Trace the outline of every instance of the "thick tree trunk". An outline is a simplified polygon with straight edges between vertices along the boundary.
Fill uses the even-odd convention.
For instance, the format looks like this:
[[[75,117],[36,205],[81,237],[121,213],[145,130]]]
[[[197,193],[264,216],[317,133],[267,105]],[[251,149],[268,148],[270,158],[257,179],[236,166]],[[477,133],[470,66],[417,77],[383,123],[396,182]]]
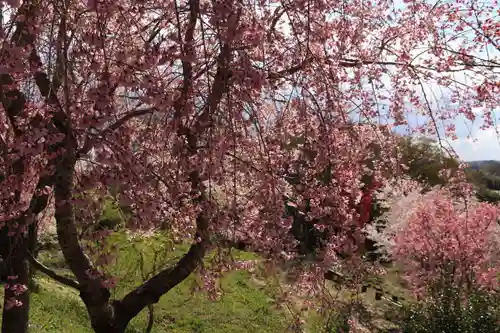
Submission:
[[[118,300],[99,306],[91,305],[86,302],[90,295],[81,292],[80,296],[86,305],[88,310],[92,327],[95,333],[124,333],[132,317],[125,312],[123,307]]]
[[[28,290],[17,296],[14,290],[7,286],[20,285],[28,286],[30,279],[30,266],[26,256],[26,239],[19,239],[13,247],[9,257],[4,259],[6,269],[5,273],[7,277],[5,288],[4,302],[2,320],[2,333],[24,333],[28,332],[29,322],[30,296]],[[8,303],[14,300],[21,302],[21,306],[8,307]]]
[[[203,182],[202,173],[198,170],[194,170],[189,173],[192,191],[191,192],[193,203],[203,208],[196,218],[196,233],[190,249],[179,261],[175,267],[163,270],[126,295],[122,300],[110,302],[110,294],[99,271],[95,268],[79,242],[79,234],[75,223],[73,203],[73,185],[75,166],[78,156],[77,148],[78,144],[69,124],[70,121],[62,111],[54,125],[62,128],[60,132],[66,135],[61,143],[65,150],[59,155],[55,170],[56,180],[54,184],[55,202],[55,212],[58,240],[65,259],[77,279],[81,298],[85,304],[91,320],[92,327],[96,333],[124,333],[129,322],[145,308],[158,302],[161,297],[189,276],[201,263],[210,245],[210,232],[209,225],[214,213],[213,203],[207,195]],[[181,120],[191,90],[192,72],[191,62],[183,61],[184,82],[181,97],[174,103],[175,117],[179,124],[178,135],[187,139],[186,155],[181,157],[187,161],[199,153],[198,139],[202,138],[212,124],[211,115],[215,113],[229,85],[231,52],[231,43],[236,31],[236,24],[230,32],[218,58],[218,67],[206,105],[191,128],[184,127]],[[196,22],[200,12],[199,1],[193,0],[189,2],[190,17],[186,33],[186,55],[192,54],[190,47],[193,41]],[[228,21],[239,20],[241,9],[228,15]],[[40,89],[43,96],[45,90]],[[51,86],[41,84],[37,86]]]
[[[30,289],[18,295],[15,290],[9,287],[16,285],[29,286],[32,278],[31,267],[29,260],[28,253],[34,249],[37,237],[37,226],[35,222],[28,225],[28,235],[21,234],[13,236],[8,236],[9,228],[5,226],[0,232],[0,255],[3,261],[1,276],[2,281],[5,285],[5,289],[2,320],[2,333],[23,333],[28,332],[29,322],[30,298]],[[17,220],[18,223],[25,224],[30,220],[25,217]],[[10,307],[9,303],[13,301],[19,301],[21,306]]]
[[[92,327],[95,333],[124,333],[127,325],[120,325],[115,321],[106,321],[100,320],[98,324],[92,323]]]
[[[116,328],[110,325],[105,325],[99,327],[93,326],[94,332],[97,333],[124,333],[126,329],[122,329]]]

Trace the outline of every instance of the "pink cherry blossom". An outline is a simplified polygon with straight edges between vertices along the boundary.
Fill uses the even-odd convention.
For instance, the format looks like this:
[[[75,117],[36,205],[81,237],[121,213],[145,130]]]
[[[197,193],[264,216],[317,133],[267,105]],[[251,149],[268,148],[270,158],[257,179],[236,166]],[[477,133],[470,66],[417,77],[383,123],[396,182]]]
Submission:
[[[447,189],[435,189],[425,194],[417,190],[392,200],[390,210],[383,218],[387,223],[387,227],[382,231],[378,231],[373,228],[368,228],[369,235],[380,243],[394,260],[403,267],[409,281],[416,291],[423,291],[434,282],[444,277],[450,278],[457,287],[469,288],[473,286],[490,290],[498,289],[500,260],[500,208],[496,205],[477,202],[472,195],[459,196]]]
[[[325,234],[325,244],[315,264],[304,268],[297,289],[319,290],[323,273],[338,261],[338,253],[354,253],[362,240],[372,194],[362,181],[368,175],[384,187],[402,174],[392,132],[394,125],[411,125],[411,114],[424,115],[426,120],[412,129],[420,135],[453,138],[457,133],[452,121],[463,115],[481,122],[486,129],[495,125],[493,109],[499,105],[498,61],[482,55],[499,44],[494,4],[475,1],[442,2],[414,0],[395,7],[392,1],[278,1],[249,3],[243,0],[121,1],[27,1],[9,1],[2,24],[0,134],[0,226],[7,229],[4,245],[15,239],[17,247],[6,247],[2,255],[11,269],[14,258],[27,259],[24,253],[36,226],[56,231],[63,255],[76,280],[69,284],[79,289],[96,332],[123,331],[132,318],[199,268],[208,251],[233,241],[242,242],[276,263],[297,258],[297,241],[290,232],[293,221],[285,216],[284,196],[292,197],[299,215]],[[157,273],[121,299],[111,302],[108,266],[120,252],[108,245],[109,234],[95,229],[107,201],[117,202],[129,233],[144,234],[166,229],[174,242],[191,242],[190,251],[173,267]],[[438,199],[441,208],[433,214],[421,208],[408,216],[407,222],[433,220],[442,229],[457,218],[451,231],[465,237],[464,225],[479,223],[477,231],[493,218],[494,209],[475,205],[476,223]],[[221,263],[204,272],[206,289],[214,291]],[[478,258],[478,280],[489,280],[485,256],[468,247]],[[458,181],[447,191],[464,196],[470,190]],[[423,254],[432,245],[416,243]],[[457,83],[458,72],[468,79]],[[26,326],[6,331],[27,331]],[[454,241],[448,240],[447,247],[456,248]],[[367,168],[367,159],[376,161]],[[471,112],[480,106],[484,112]],[[448,249],[442,256],[454,254]],[[15,256],[5,255],[15,249]]]

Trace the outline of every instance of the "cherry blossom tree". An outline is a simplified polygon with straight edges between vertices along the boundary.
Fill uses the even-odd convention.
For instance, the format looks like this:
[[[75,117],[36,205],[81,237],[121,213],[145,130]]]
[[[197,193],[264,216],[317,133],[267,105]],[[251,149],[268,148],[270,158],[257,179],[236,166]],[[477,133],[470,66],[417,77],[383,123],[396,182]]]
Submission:
[[[480,289],[493,291],[498,289],[500,260],[500,239],[499,206],[490,204],[477,202],[472,191],[461,191],[460,196],[445,188],[436,188],[424,193],[421,185],[412,181],[397,181],[397,186],[403,191],[391,190],[389,196],[381,198],[390,207],[388,211],[381,219],[384,225],[380,227],[376,223],[367,227],[367,233],[381,245],[381,249],[402,268],[413,290],[418,294],[426,294],[439,283],[445,283],[449,287],[467,292]]]
[[[498,205],[477,202],[470,186],[455,186],[455,191],[445,188],[425,189],[414,181],[400,181],[395,184],[400,190],[390,191],[383,199],[390,207],[384,217],[383,225],[371,225],[366,228],[369,236],[377,240],[383,252],[391,258],[409,283],[410,288],[421,302],[406,308],[400,321],[404,331],[419,331],[454,332],[458,330],[491,332],[498,328],[498,312],[496,308],[500,281],[500,238],[499,209]]]
[[[331,228],[322,261],[304,275],[305,287],[314,288],[339,251],[349,251],[361,237],[359,203],[367,155],[373,154],[372,144],[378,145],[379,161],[369,169],[370,176],[383,185],[389,167],[397,172],[389,126],[406,124],[408,110],[425,115],[429,122],[417,130],[443,138],[437,122],[444,123],[447,136],[454,136],[451,120],[457,115],[476,117],[471,108],[482,106],[486,126],[494,124],[492,109],[498,105],[498,59],[486,51],[499,49],[498,21],[493,3],[412,0],[396,6],[390,0],[337,2],[316,0],[266,1],[223,0],[209,1],[117,1],[27,0],[2,2],[0,93],[2,108],[0,115],[0,220],[2,224],[2,258],[9,282],[6,286],[2,332],[27,332],[30,294],[24,291],[29,279],[31,254],[41,217],[53,195],[58,244],[76,280],[59,280],[79,290],[95,332],[124,332],[130,320],[196,270],[221,233],[244,239],[276,261],[293,256],[294,238],[288,236],[292,221],[284,216],[283,196],[292,191],[285,176],[299,163],[303,187],[295,191],[299,211],[307,205],[308,218],[322,221],[318,228]],[[117,301],[109,296],[114,281],[103,272],[104,259],[89,254],[79,231],[96,222],[106,196],[111,195],[128,209],[127,228],[134,230],[155,229],[167,224],[174,238],[193,240],[188,252],[171,268],[161,271]],[[441,109],[445,95],[458,107]],[[106,232],[88,233],[93,240],[105,240]],[[391,120],[385,130],[377,125],[383,117]],[[440,97],[430,98],[438,86],[446,92]],[[327,182],[317,177],[326,169],[331,175]]]

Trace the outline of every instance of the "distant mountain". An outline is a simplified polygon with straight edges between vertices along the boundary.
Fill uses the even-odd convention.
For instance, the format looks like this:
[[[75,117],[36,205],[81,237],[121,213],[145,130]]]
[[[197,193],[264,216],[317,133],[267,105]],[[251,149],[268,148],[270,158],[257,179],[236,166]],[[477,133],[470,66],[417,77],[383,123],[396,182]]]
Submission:
[[[484,172],[500,177],[500,161],[492,160],[484,160],[482,161],[472,161],[466,162],[471,170],[481,170]]]
[[[469,166],[467,171],[468,177],[476,187],[478,198],[483,201],[494,202],[500,202],[500,161],[490,160],[486,160],[484,161],[474,161],[466,162]]]
[[[477,160],[473,161],[468,161],[464,163],[467,163],[469,166],[474,167],[478,167],[482,165],[489,164],[500,164],[500,161],[492,160]]]

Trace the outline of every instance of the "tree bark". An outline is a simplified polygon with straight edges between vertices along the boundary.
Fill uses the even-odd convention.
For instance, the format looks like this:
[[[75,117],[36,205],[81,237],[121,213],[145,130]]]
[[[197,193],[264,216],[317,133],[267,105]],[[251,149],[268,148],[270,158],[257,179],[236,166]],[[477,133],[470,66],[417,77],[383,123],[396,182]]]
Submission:
[[[26,247],[29,240],[25,237],[20,236],[10,240],[11,242],[7,248],[10,252],[8,256],[4,258],[5,265],[5,269],[4,273],[6,277],[5,286],[4,302],[2,318],[2,333],[24,333],[28,332],[30,301],[29,290],[17,295],[9,286],[18,284],[28,286],[30,279],[30,266],[26,256]],[[21,301],[21,306],[9,307],[8,303],[14,300]]]
[[[6,225],[0,230],[0,254],[2,261],[2,279],[5,284],[4,304],[2,318],[2,333],[28,333],[30,300],[29,290],[16,296],[16,291],[8,287],[14,285],[28,286],[31,278],[30,269],[27,254],[33,248],[36,241],[36,227],[33,212],[43,206],[43,201],[35,197],[31,199],[29,212],[24,212],[18,219],[11,221],[7,221]],[[23,93],[18,89],[12,89],[8,87],[16,82],[9,73],[0,73],[0,93],[2,106],[10,122],[13,131],[16,136],[24,135],[22,131],[17,127],[15,119],[24,112],[26,99]],[[17,46],[22,47],[33,43],[33,34],[27,33],[28,29],[25,21],[18,21],[11,41]],[[29,16],[36,12],[36,6],[27,1],[18,9],[18,14]],[[17,160],[12,165],[11,173],[22,177],[24,173],[24,160]],[[16,230],[14,236],[9,236],[10,227],[16,222],[20,228],[27,227],[27,235]],[[14,300],[21,302],[21,306],[10,307],[8,303]],[[16,194],[16,200],[20,199],[19,189]],[[1,57],[6,55],[2,49]]]
[[[53,125],[64,129],[65,138],[62,142],[65,151],[59,156],[55,171],[56,179],[54,186],[56,205],[56,216],[58,240],[65,259],[76,278],[80,287],[80,297],[85,304],[90,317],[93,330],[97,333],[123,333],[130,321],[143,309],[159,301],[160,297],[165,294],[185,279],[199,266],[210,244],[209,226],[212,216],[211,201],[207,196],[199,169],[189,173],[192,190],[193,202],[204,207],[196,219],[196,234],[189,250],[175,267],[160,272],[118,301],[111,301],[109,289],[104,286],[104,278],[96,269],[81,247],[75,222],[72,202],[74,169],[78,155],[77,142],[73,135],[69,122],[60,117],[59,125]],[[230,40],[224,44],[219,55],[219,64],[207,103],[203,111],[192,128],[185,128],[179,121],[179,135],[187,138],[187,156],[193,156],[198,153],[198,138],[204,134],[211,125],[210,116],[215,113],[229,83],[229,66],[231,54]],[[180,119],[192,82],[192,73],[191,64],[187,61],[183,61],[184,83],[181,96],[174,106],[176,110],[175,117]],[[193,0],[189,3],[191,13],[186,34],[186,45],[191,45],[199,9],[199,1]],[[41,74],[36,84],[40,87],[46,86],[46,80]],[[238,11],[237,21],[240,15]],[[44,90],[40,89],[43,95]]]
[[[37,229],[36,216],[47,206],[48,195],[35,195],[31,198],[30,207],[15,220],[7,222],[6,226],[0,230],[0,256],[3,261],[2,266],[1,278],[6,284],[2,320],[2,333],[23,333],[28,331],[30,300],[29,290],[17,295],[15,290],[7,287],[11,285],[18,285],[29,286],[32,277],[30,268],[29,257],[35,248],[37,237]],[[16,82],[9,73],[0,73],[0,90],[1,102],[16,136],[20,136],[24,134],[22,130],[17,128],[15,119],[25,111],[26,97],[19,89],[11,89],[10,86]],[[41,61],[34,47],[35,37],[29,28],[27,22],[37,14],[39,2],[24,1],[16,14],[24,15],[27,19],[18,21],[11,42],[19,47],[34,46],[29,59],[31,65],[39,65]],[[54,89],[50,89],[50,83],[45,73],[38,71],[34,75],[35,81],[42,95],[46,98],[46,102],[57,107],[58,101]],[[66,118],[60,107],[48,129],[53,133],[62,132],[67,128]],[[21,159],[13,163],[11,173],[23,177],[25,160]],[[42,189],[48,186],[52,186],[53,178],[49,175],[45,175],[38,182],[37,189]],[[9,229],[15,222],[21,229],[26,228],[28,233],[22,233],[15,230],[16,234],[12,236],[9,235]],[[7,305],[13,299],[21,302],[21,306],[11,307]],[[39,119],[33,119],[31,125],[35,128],[44,123]],[[49,151],[57,151],[58,144],[49,146]],[[19,200],[19,192],[15,200]],[[5,55],[3,50],[1,56]]]

